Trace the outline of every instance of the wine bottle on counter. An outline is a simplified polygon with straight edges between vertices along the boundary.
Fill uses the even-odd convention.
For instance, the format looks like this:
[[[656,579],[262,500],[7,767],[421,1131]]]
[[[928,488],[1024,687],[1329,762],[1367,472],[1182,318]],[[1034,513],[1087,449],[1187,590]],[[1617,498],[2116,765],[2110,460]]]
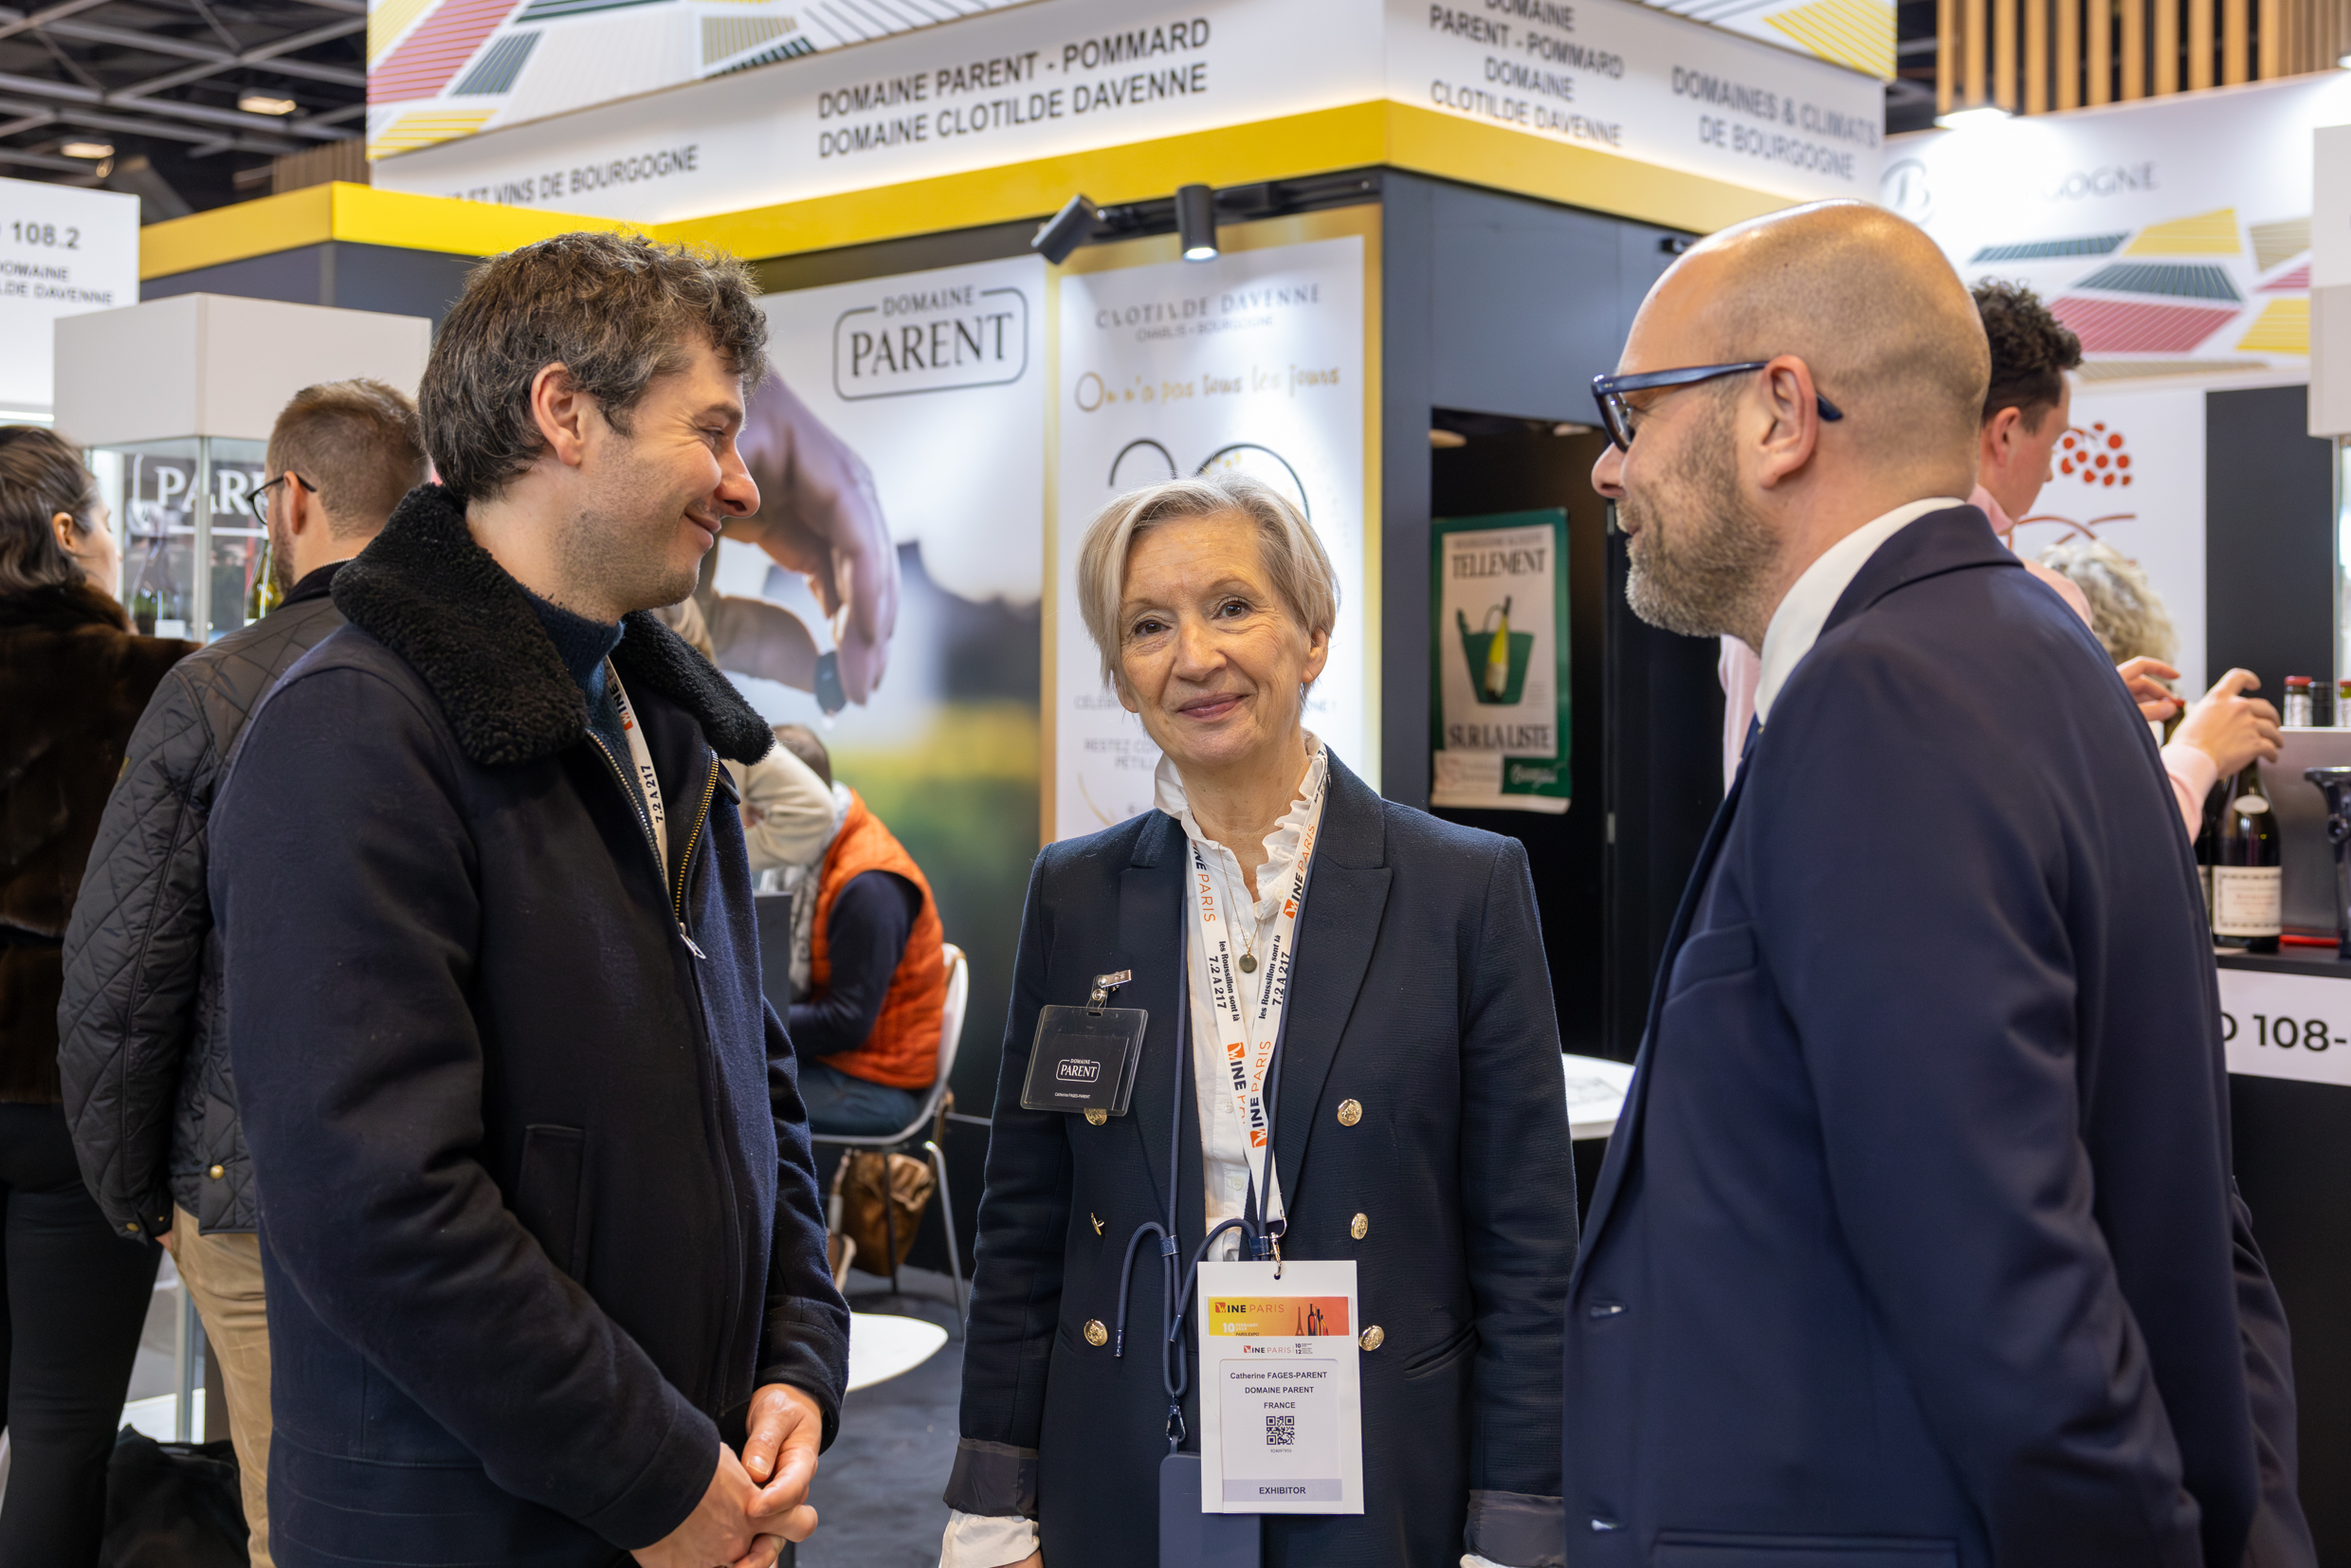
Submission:
[[[2336,684],[2334,703],[2329,721],[2336,727],[2351,727],[2351,679],[2343,679]]]
[[[2274,813],[2261,780],[2259,760],[2251,760],[2227,785],[2213,843],[2213,932],[2220,943],[2256,953],[2277,953],[2282,927],[2282,844]]]
[[[2310,727],[2314,726],[2312,680],[2305,676],[2288,676],[2284,681],[2285,696],[2282,724],[2287,727]]]

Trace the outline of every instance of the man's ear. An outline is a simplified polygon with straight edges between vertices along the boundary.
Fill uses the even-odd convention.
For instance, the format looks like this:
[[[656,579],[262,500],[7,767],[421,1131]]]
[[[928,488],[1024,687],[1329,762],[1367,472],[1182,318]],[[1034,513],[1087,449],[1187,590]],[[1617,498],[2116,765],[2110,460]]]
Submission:
[[[1816,449],[1821,431],[1817,392],[1808,364],[1795,356],[1781,356],[1771,360],[1756,378],[1754,397],[1759,398],[1767,424],[1759,442],[1757,482],[1762,488],[1771,489],[1803,472]]]
[[[566,365],[556,361],[542,368],[533,378],[530,390],[530,405],[535,424],[551,455],[564,466],[576,467],[583,463],[592,427],[602,417],[594,398],[577,388]]]
[[[2020,437],[2026,433],[2022,411],[2014,407],[2005,407],[1982,423],[1979,432],[1978,454],[1978,469],[1989,471],[1997,468],[2005,468]]]
[[[289,538],[301,537],[314,529],[323,528],[323,512],[319,495],[289,475],[279,488],[278,498],[270,503],[273,511],[282,506],[285,509],[285,531]]]

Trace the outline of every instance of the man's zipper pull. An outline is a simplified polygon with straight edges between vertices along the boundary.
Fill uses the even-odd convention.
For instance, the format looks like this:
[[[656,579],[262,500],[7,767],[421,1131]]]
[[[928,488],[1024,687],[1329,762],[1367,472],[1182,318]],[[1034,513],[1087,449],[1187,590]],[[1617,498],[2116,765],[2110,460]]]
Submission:
[[[678,926],[681,938],[684,944],[698,960],[707,961],[707,957],[690,936],[682,922]]]

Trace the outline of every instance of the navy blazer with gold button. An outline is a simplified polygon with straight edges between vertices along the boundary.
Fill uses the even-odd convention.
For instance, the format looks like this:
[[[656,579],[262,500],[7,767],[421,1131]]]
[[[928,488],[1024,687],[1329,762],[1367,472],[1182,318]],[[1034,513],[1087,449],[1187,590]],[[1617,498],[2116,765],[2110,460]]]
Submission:
[[[1265,1562],[1417,1568],[1474,1550],[1514,1568],[1558,1563],[1560,1314],[1575,1245],[1576,1209],[1558,1031],[1524,851],[1516,841],[1446,823],[1379,798],[1335,757],[1312,878],[1302,916],[1275,1112],[1275,1155],[1288,1212],[1287,1257],[1358,1261],[1359,1310],[1378,1347],[1361,1352],[1366,1513],[1268,1518]],[[1173,817],[1155,811],[1041,853],[1030,886],[987,1165],[965,1361],[960,1449],[946,1501],[968,1513],[1037,1516],[1046,1561],[1062,1566],[1154,1562],[1166,1405],[1155,1331],[1164,1310],[1155,1248],[1146,1243],[1135,1272],[1125,1354],[1089,1342],[1088,1322],[1115,1323],[1125,1245],[1139,1225],[1166,1217],[1171,1139],[1180,1139],[1176,1212],[1187,1263],[1201,1244],[1205,1205],[1182,963],[1183,832]],[[1019,1105],[1040,1006],[1084,1002],[1095,975],[1133,970],[1116,1001],[1150,1012],[1130,1113],[1101,1123]],[[1187,1448],[1197,1449],[1196,1390],[1184,1395]]]

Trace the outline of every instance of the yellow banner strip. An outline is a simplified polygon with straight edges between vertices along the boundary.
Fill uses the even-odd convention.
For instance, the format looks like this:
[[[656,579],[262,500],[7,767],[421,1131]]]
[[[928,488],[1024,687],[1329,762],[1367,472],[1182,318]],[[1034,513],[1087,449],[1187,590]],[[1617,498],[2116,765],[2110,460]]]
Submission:
[[[1786,197],[1411,105],[1383,100],[649,227],[572,214],[401,193],[347,184],[316,187],[150,226],[141,231],[141,278],[155,278],[331,240],[483,256],[574,228],[646,229],[666,240],[712,245],[752,260],[1046,216],[1080,189],[1103,205],[1165,196],[1181,183],[1231,185],[1384,165],[1704,233],[1791,204]]]

